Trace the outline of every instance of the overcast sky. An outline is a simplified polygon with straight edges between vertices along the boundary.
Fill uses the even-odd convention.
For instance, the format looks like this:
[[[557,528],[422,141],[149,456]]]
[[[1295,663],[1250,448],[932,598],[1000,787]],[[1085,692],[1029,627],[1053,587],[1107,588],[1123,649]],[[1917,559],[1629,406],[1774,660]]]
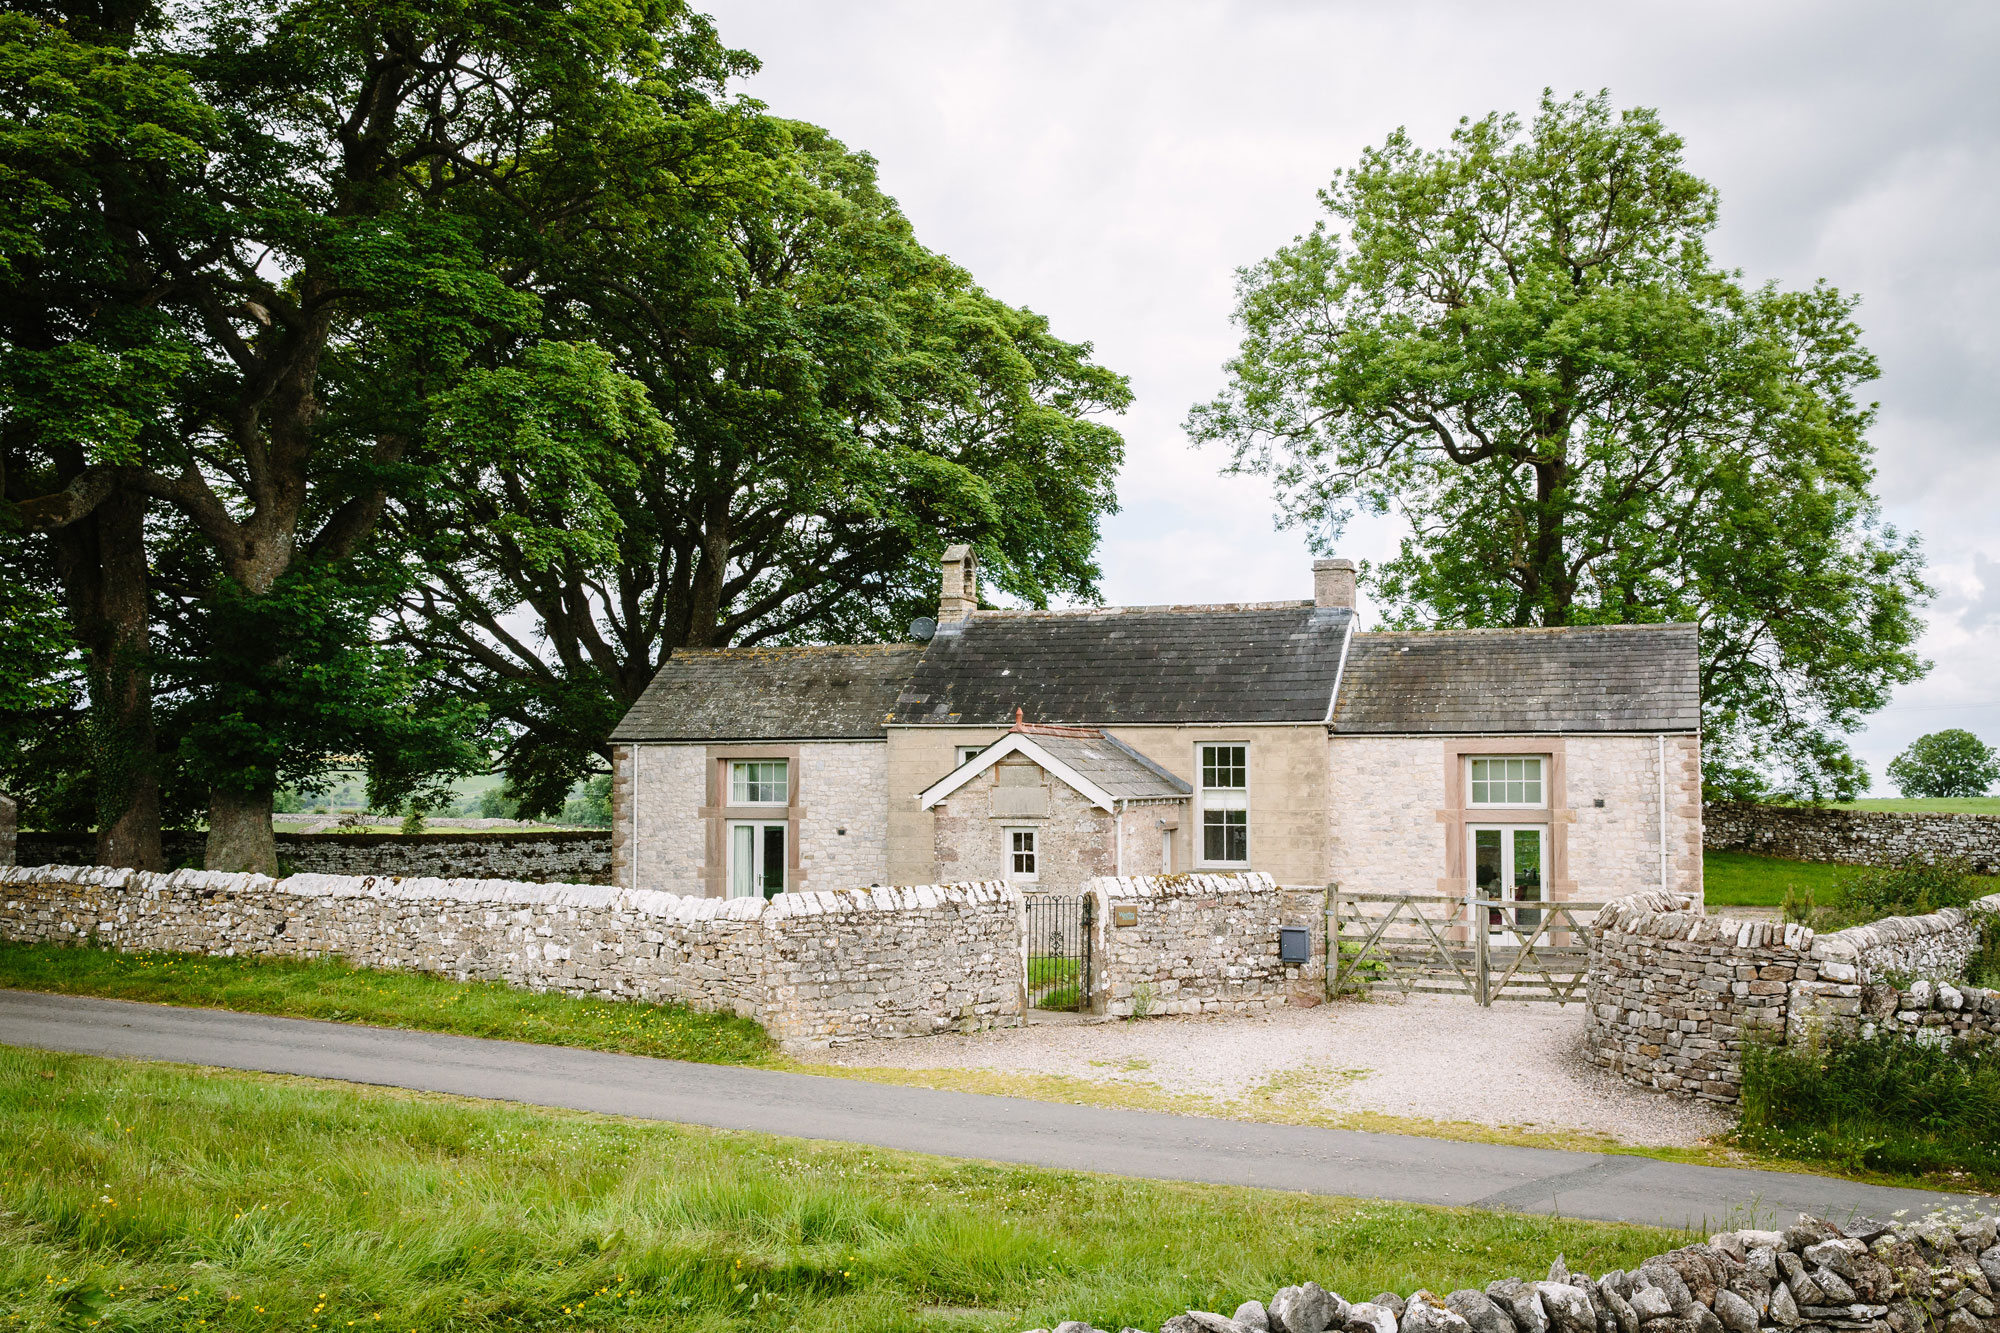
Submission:
[[[1459,116],[1534,109],[1540,91],[1610,90],[1617,106],[1653,106],[1687,142],[1687,160],[1723,197],[1714,251],[1752,281],[1802,285],[1821,277],[1864,298],[1859,317],[1881,364],[1878,491],[1891,523],[1922,533],[1939,597],[1928,611],[1929,678],[1903,689],[1857,743],[1885,796],[1884,763],[1919,733],[1960,725],[2000,744],[2000,336],[2000,5],[1908,3],[1422,4],[1084,2],[848,3],[840,0],[708,0],[724,38],[764,61],[746,90],[782,114],[818,122],[880,161],[882,179],[926,244],[963,264],[994,295],[1049,315],[1059,336],[1093,342],[1101,362],[1131,377],[1138,401],[1120,422],[1128,443],[1119,514],[1105,525],[1103,595],[1112,604],[1308,597],[1310,556],[1303,533],[1277,530],[1266,482],[1219,476],[1220,454],[1190,449],[1180,427],[1189,406],[1216,393],[1236,338],[1230,320],[1234,274],[1308,228],[1319,213],[1314,190],[1400,124],[1426,145],[1442,145]],[[1340,554],[1378,559],[1394,552],[1392,526],[1351,525]]]

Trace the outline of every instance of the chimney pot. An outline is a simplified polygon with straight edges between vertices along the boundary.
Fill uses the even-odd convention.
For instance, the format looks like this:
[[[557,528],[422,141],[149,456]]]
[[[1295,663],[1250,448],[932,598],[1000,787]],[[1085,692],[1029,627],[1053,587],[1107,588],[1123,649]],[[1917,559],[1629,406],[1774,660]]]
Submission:
[[[1313,561],[1315,607],[1353,609],[1356,601],[1356,566],[1353,560],[1342,558],[1320,558]]]

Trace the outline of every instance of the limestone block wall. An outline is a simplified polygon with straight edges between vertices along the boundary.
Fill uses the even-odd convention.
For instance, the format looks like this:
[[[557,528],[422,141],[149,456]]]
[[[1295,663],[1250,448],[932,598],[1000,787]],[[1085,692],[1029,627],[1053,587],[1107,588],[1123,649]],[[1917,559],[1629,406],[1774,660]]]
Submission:
[[[1891,866],[1911,858],[1963,858],[1982,874],[2000,873],[2000,816],[1966,814],[1907,813],[1713,803],[1705,808],[1706,845],[1713,850],[1736,850],[1785,859]]]
[[[1547,798],[1554,896],[1595,901],[1652,889],[1700,896],[1702,831],[1698,737],[1570,734],[1562,737],[1476,738],[1483,749],[1504,742],[1505,753],[1550,755]],[[1480,813],[1451,805],[1450,766],[1464,761],[1459,749],[1466,737],[1334,735],[1327,739],[1329,800],[1325,820],[1331,879],[1353,892],[1427,893],[1463,891],[1464,850],[1450,845]],[[1663,785],[1665,798],[1666,875],[1661,867]],[[1495,813],[1496,822],[1526,822],[1521,811]]]
[[[1008,874],[1003,835],[1010,828],[1034,828],[1038,836],[1038,875],[1034,881],[1017,881],[1023,892],[1076,895],[1093,879],[1116,871],[1116,831],[1112,816],[1061,781],[1043,772],[1042,787],[1046,800],[1045,816],[994,816],[991,810],[999,772],[998,764],[971,780],[933,808],[934,859],[941,879],[952,880]]]
[[[631,848],[630,879],[621,887],[641,891],[660,891],[691,895],[701,894],[701,873],[705,858],[706,829],[703,812],[708,800],[706,747],[699,745],[636,744],[630,747],[630,774],[625,806],[617,802],[621,790],[614,776],[614,826],[622,825]]]
[[[799,823],[801,855],[801,889],[836,889],[862,887],[888,882],[886,830],[883,819],[883,795],[887,782],[887,746],[878,742],[846,743],[831,742],[801,745],[801,813]],[[998,872],[986,868],[976,877],[991,878]]]
[[[598,884],[609,882],[611,869],[611,837],[600,831],[508,831],[455,834],[277,833],[275,839],[280,860],[296,872],[340,875],[499,879],[530,882]],[[95,854],[95,839],[90,833],[32,832],[20,835],[17,862],[25,866],[89,864]],[[171,830],[162,836],[166,864],[199,863],[205,852],[206,834]]]
[[[1019,896],[1000,883],[784,894],[774,899],[714,899],[589,885],[297,875],[285,879],[196,871],[156,874],[98,867],[55,867],[0,870],[0,938],[180,952],[308,957],[339,955],[358,965],[422,970],[601,998],[673,1001],[755,1017],[782,1043],[813,1045],[1017,1023],[1023,1008]]]
[[[1150,1014],[1239,1014],[1263,1012],[1290,1004],[1316,1004],[1324,997],[1324,890],[1282,888],[1266,873],[1097,878],[1088,887],[1095,914],[1093,1008],[1128,1018],[1143,1001]],[[1313,942],[1307,961],[1298,965],[1279,962],[1279,926],[1308,927]],[[1119,925],[1120,908],[1130,909],[1132,925]]]
[[[1900,1021],[1940,1033],[1992,1034],[1986,993],[1920,979],[1900,992],[1890,979],[1927,972],[1932,979],[1958,973],[1985,930],[2000,929],[2000,894],[1979,900],[1968,913],[1952,909],[1920,918],[1894,918],[1825,935],[1792,923],[1758,922],[1701,914],[1683,896],[1653,892],[1618,899],[1598,913],[1591,932],[1586,1049],[1593,1061],[1642,1086],[1724,1102],[1738,1100],[1743,1043],[1752,1038],[1795,1040],[1833,1020],[1860,1022],[1871,1012],[1878,1023],[1905,1012],[1920,1016]]]

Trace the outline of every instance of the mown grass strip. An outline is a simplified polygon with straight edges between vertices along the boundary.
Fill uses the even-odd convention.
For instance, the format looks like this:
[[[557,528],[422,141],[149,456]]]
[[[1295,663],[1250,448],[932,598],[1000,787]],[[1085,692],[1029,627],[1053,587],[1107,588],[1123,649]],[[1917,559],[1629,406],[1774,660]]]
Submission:
[[[300,960],[151,952],[123,953],[99,948],[0,943],[0,987],[367,1024],[723,1064],[759,1064],[773,1058],[774,1045],[755,1021],[676,1005],[600,1000],[529,991],[499,982],[461,982],[438,974],[357,968],[340,959]]]
[[[1627,1267],[1689,1238],[1642,1227],[1113,1178],[935,1158],[285,1079],[0,1049],[0,1329],[246,1330],[722,1330],[781,1328],[887,1333],[1051,1327],[1063,1317],[1151,1328],[1187,1307],[1216,1308],[1309,1276],[1350,1296],[1479,1285],[1504,1274],[1540,1275],[1559,1251],[1577,1269]]]

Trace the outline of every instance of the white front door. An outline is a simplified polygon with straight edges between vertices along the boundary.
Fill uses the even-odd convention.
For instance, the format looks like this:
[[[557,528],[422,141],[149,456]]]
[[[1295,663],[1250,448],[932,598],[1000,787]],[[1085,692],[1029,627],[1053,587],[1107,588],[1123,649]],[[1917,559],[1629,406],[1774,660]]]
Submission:
[[[1546,843],[1546,826],[1510,825],[1473,826],[1470,830],[1469,862],[1473,889],[1477,898],[1542,902]],[[1485,926],[1492,940],[1515,945],[1534,933],[1542,920],[1540,910],[1511,906],[1473,909],[1485,918]]]
[[[759,896],[769,899],[785,889],[787,826],[784,822],[733,822],[729,826],[728,896],[733,898]]]

